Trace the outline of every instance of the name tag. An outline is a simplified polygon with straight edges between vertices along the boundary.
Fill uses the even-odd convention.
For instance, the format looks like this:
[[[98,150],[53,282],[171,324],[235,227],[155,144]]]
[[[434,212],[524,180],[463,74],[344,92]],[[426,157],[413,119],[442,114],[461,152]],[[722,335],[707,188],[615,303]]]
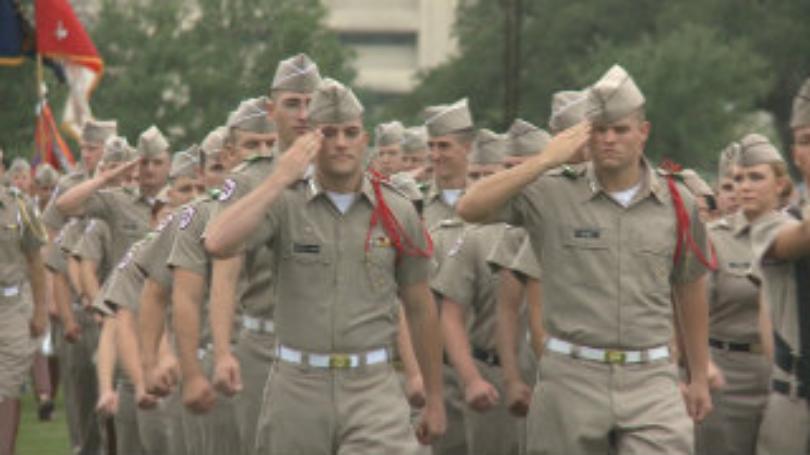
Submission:
[[[293,253],[314,254],[319,254],[322,246],[315,244],[306,244],[294,243],[293,246]]]
[[[746,270],[750,268],[751,265],[750,262],[729,262],[727,266],[731,269],[742,269]]]
[[[596,239],[600,238],[601,234],[600,229],[590,228],[578,228],[574,230],[574,238],[583,239]]]

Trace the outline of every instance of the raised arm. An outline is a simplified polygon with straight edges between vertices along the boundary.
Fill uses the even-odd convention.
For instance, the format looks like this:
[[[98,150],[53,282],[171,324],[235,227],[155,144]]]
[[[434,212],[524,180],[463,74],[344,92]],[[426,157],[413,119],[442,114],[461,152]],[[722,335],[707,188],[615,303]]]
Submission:
[[[57,198],[55,202],[55,206],[59,212],[66,216],[76,216],[83,214],[83,204],[96,192],[107,185],[117,177],[131,170],[140,162],[136,159],[116,168],[101,173],[73,187]]]
[[[499,209],[520,192],[523,188],[545,172],[572,160],[589,140],[591,127],[589,123],[583,122],[555,136],[542,153],[536,155],[517,166],[482,179],[471,186],[458,203],[457,212],[466,221],[473,223],[484,223],[494,221]]]
[[[802,257],[810,255],[810,218],[806,218],[800,223],[790,225],[780,230],[773,242],[768,255],[774,258],[789,261],[798,259]]]

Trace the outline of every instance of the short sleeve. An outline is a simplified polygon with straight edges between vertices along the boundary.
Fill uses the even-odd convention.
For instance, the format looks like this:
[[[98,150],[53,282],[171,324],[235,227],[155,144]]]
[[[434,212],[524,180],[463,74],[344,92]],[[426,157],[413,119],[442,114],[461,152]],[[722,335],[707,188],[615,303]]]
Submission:
[[[487,264],[495,271],[510,267],[514,260],[526,235],[524,229],[511,227],[504,230],[502,235],[490,252],[487,258]]]
[[[475,245],[469,235],[470,231],[466,229],[458,243],[448,253],[441,268],[430,284],[433,291],[466,307],[470,307],[473,303],[475,296],[476,266]]]
[[[420,255],[413,253],[408,254],[402,254],[396,264],[395,278],[399,287],[403,287],[420,282],[428,280],[430,273],[430,266],[431,256]],[[424,252],[429,250],[431,240],[413,205],[408,201],[399,212],[400,222],[408,239],[413,243],[415,247]],[[268,223],[277,222],[279,221],[271,221],[271,217],[268,215]]]
[[[528,279],[540,280],[542,277],[541,269],[530,239],[526,236],[512,263],[508,268],[514,272],[521,281]]]
[[[21,201],[21,205],[20,210],[25,210],[21,244],[22,250],[27,254],[38,252],[47,240],[47,234],[38,209],[35,206],[32,201]]]
[[[715,254],[714,248],[709,241],[705,224],[699,219],[699,215],[696,204],[693,205],[690,215],[690,231],[692,239],[694,243],[691,247],[686,243],[684,243],[681,256],[678,263],[674,267],[671,282],[674,284],[680,284],[693,282],[701,277],[710,270],[709,266],[702,261],[693,248],[698,248],[705,261],[712,261]]]
[[[150,278],[166,288],[171,287],[172,281],[171,271],[167,264],[167,259],[175,238],[177,223],[180,216],[175,216],[170,223],[163,225],[162,230],[153,233],[154,237],[151,241],[143,244],[138,250],[133,259],[136,265]]]
[[[97,219],[92,219],[85,228],[84,233],[79,240],[74,250],[74,254],[86,260],[90,260],[100,262],[108,252],[104,250],[109,236],[109,229],[104,221]]]
[[[209,219],[210,213],[213,203],[209,202],[186,207],[183,212],[179,215],[182,220],[178,226],[176,236],[167,260],[170,267],[177,267],[189,270],[204,277],[207,273],[209,260],[203,244],[202,236]]]

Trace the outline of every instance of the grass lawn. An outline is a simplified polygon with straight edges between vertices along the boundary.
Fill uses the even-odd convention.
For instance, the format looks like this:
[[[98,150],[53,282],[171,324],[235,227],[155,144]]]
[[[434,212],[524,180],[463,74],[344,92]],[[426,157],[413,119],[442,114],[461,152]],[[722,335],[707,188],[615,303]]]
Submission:
[[[37,415],[37,405],[30,391],[23,397],[22,408],[22,413],[16,451],[17,455],[70,455],[67,426],[63,404],[61,398],[61,389],[58,398],[52,420],[47,422],[39,422]]]

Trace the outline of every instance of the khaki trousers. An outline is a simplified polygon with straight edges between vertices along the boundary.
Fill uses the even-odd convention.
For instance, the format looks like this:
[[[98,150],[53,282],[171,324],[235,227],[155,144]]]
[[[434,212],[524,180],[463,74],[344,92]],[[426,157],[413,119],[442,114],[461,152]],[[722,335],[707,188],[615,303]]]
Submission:
[[[466,440],[466,431],[464,425],[464,410],[466,407],[463,386],[455,370],[451,365],[443,364],[444,394],[444,398],[446,413],[446,421],[447,423],[445,435],[439,440],[433,444],[433,455],[466,455],[468,451]]]
[[[273,403],[263,407],[257,431],[257,455],[285,455],[296,454],[319,455],[396,454],[409,455],[418,453],[419,447],[409,420],[410,410],[394,370],[388,363],[348,369],[321,369],[279,361],[273,367],[265,392],[264,403]]]
[[[713,348],[710,353],[716,365],[722,370],[727,384],[722,390],[712,391],[713,412],[702,422],[696,426],[696,453],[703,455],[754,455],[756,451],[757,437],[768,397],[771,368],[769,361],[764,355],[744,352],[735,352]]]
[[[576,359],[546,350],[539,363],[538,380],[533,393],[528,419],[528,453],[533,455],[550,454],[651,454],[692,454],[694,431],[678,388],[676,367],[667,361],[654,362],[643,364],[619,365]]]
[[[170,442],[172,437],[169,416],[166,410],[166,402],[162,400],[156,409],[148,410],[142,410],[137,407],[134,388],[131,383],[121,381],[117,388],[119,404],[118,411],[115,417],[115,424],[117,448],[117,454],[136,455],[140,454],[149,455],[173,455]]]
[[[810,455],[810,413],[808,401],[774,392],[770,392],[759,431],[756,454],[761,455]],[[771,376],[778,379],[792,382],[791,377],[774,365]]]
[[[502,399],[495,407],[484,413],[478,412],[465,405],[463,409],[464,423],[468,453],[478,455],[515,455],[519,454],[518,433],[521,419],[517,419],[510,414],[504,401],[506,394],[502,372],[500,368],[475,360],[476,366],[484,379],[495,387]]]
[[[414,429],[418,426],[421,420],[422,410],[409,405],[410,407],[410,421]],[[407,378],[403,370],[399,368],[396,368],[397,374],[401,389],[407,400],[406,386]],[[416,455],[432,455],[432,448],[429,446],[424,446],[420,445]]]
[[[247,455],[253,454],[256,442],[256,429],[261,409],[263,405],[263,393],[272,365],[275,360],[275,335],[266,333],[261,333],[243,329],[235,348],[234,353],[240,364],[243,389],[235,398],[237,425],[242,443],[243,453]]]
[[[77,323],[81,328],[81,338],[75,343],[68,345],[68,368],[65,374],[71,376],[70,381],[73,391],[75,410],[79,435],[80,454],[96,454],[100,452],[102,446],[100,424],[95,408],[98,398],[98,390],[95,363],[95,355],[97,348],[100,330],[99,326],[90,314],[84,311],[75,311]]]

